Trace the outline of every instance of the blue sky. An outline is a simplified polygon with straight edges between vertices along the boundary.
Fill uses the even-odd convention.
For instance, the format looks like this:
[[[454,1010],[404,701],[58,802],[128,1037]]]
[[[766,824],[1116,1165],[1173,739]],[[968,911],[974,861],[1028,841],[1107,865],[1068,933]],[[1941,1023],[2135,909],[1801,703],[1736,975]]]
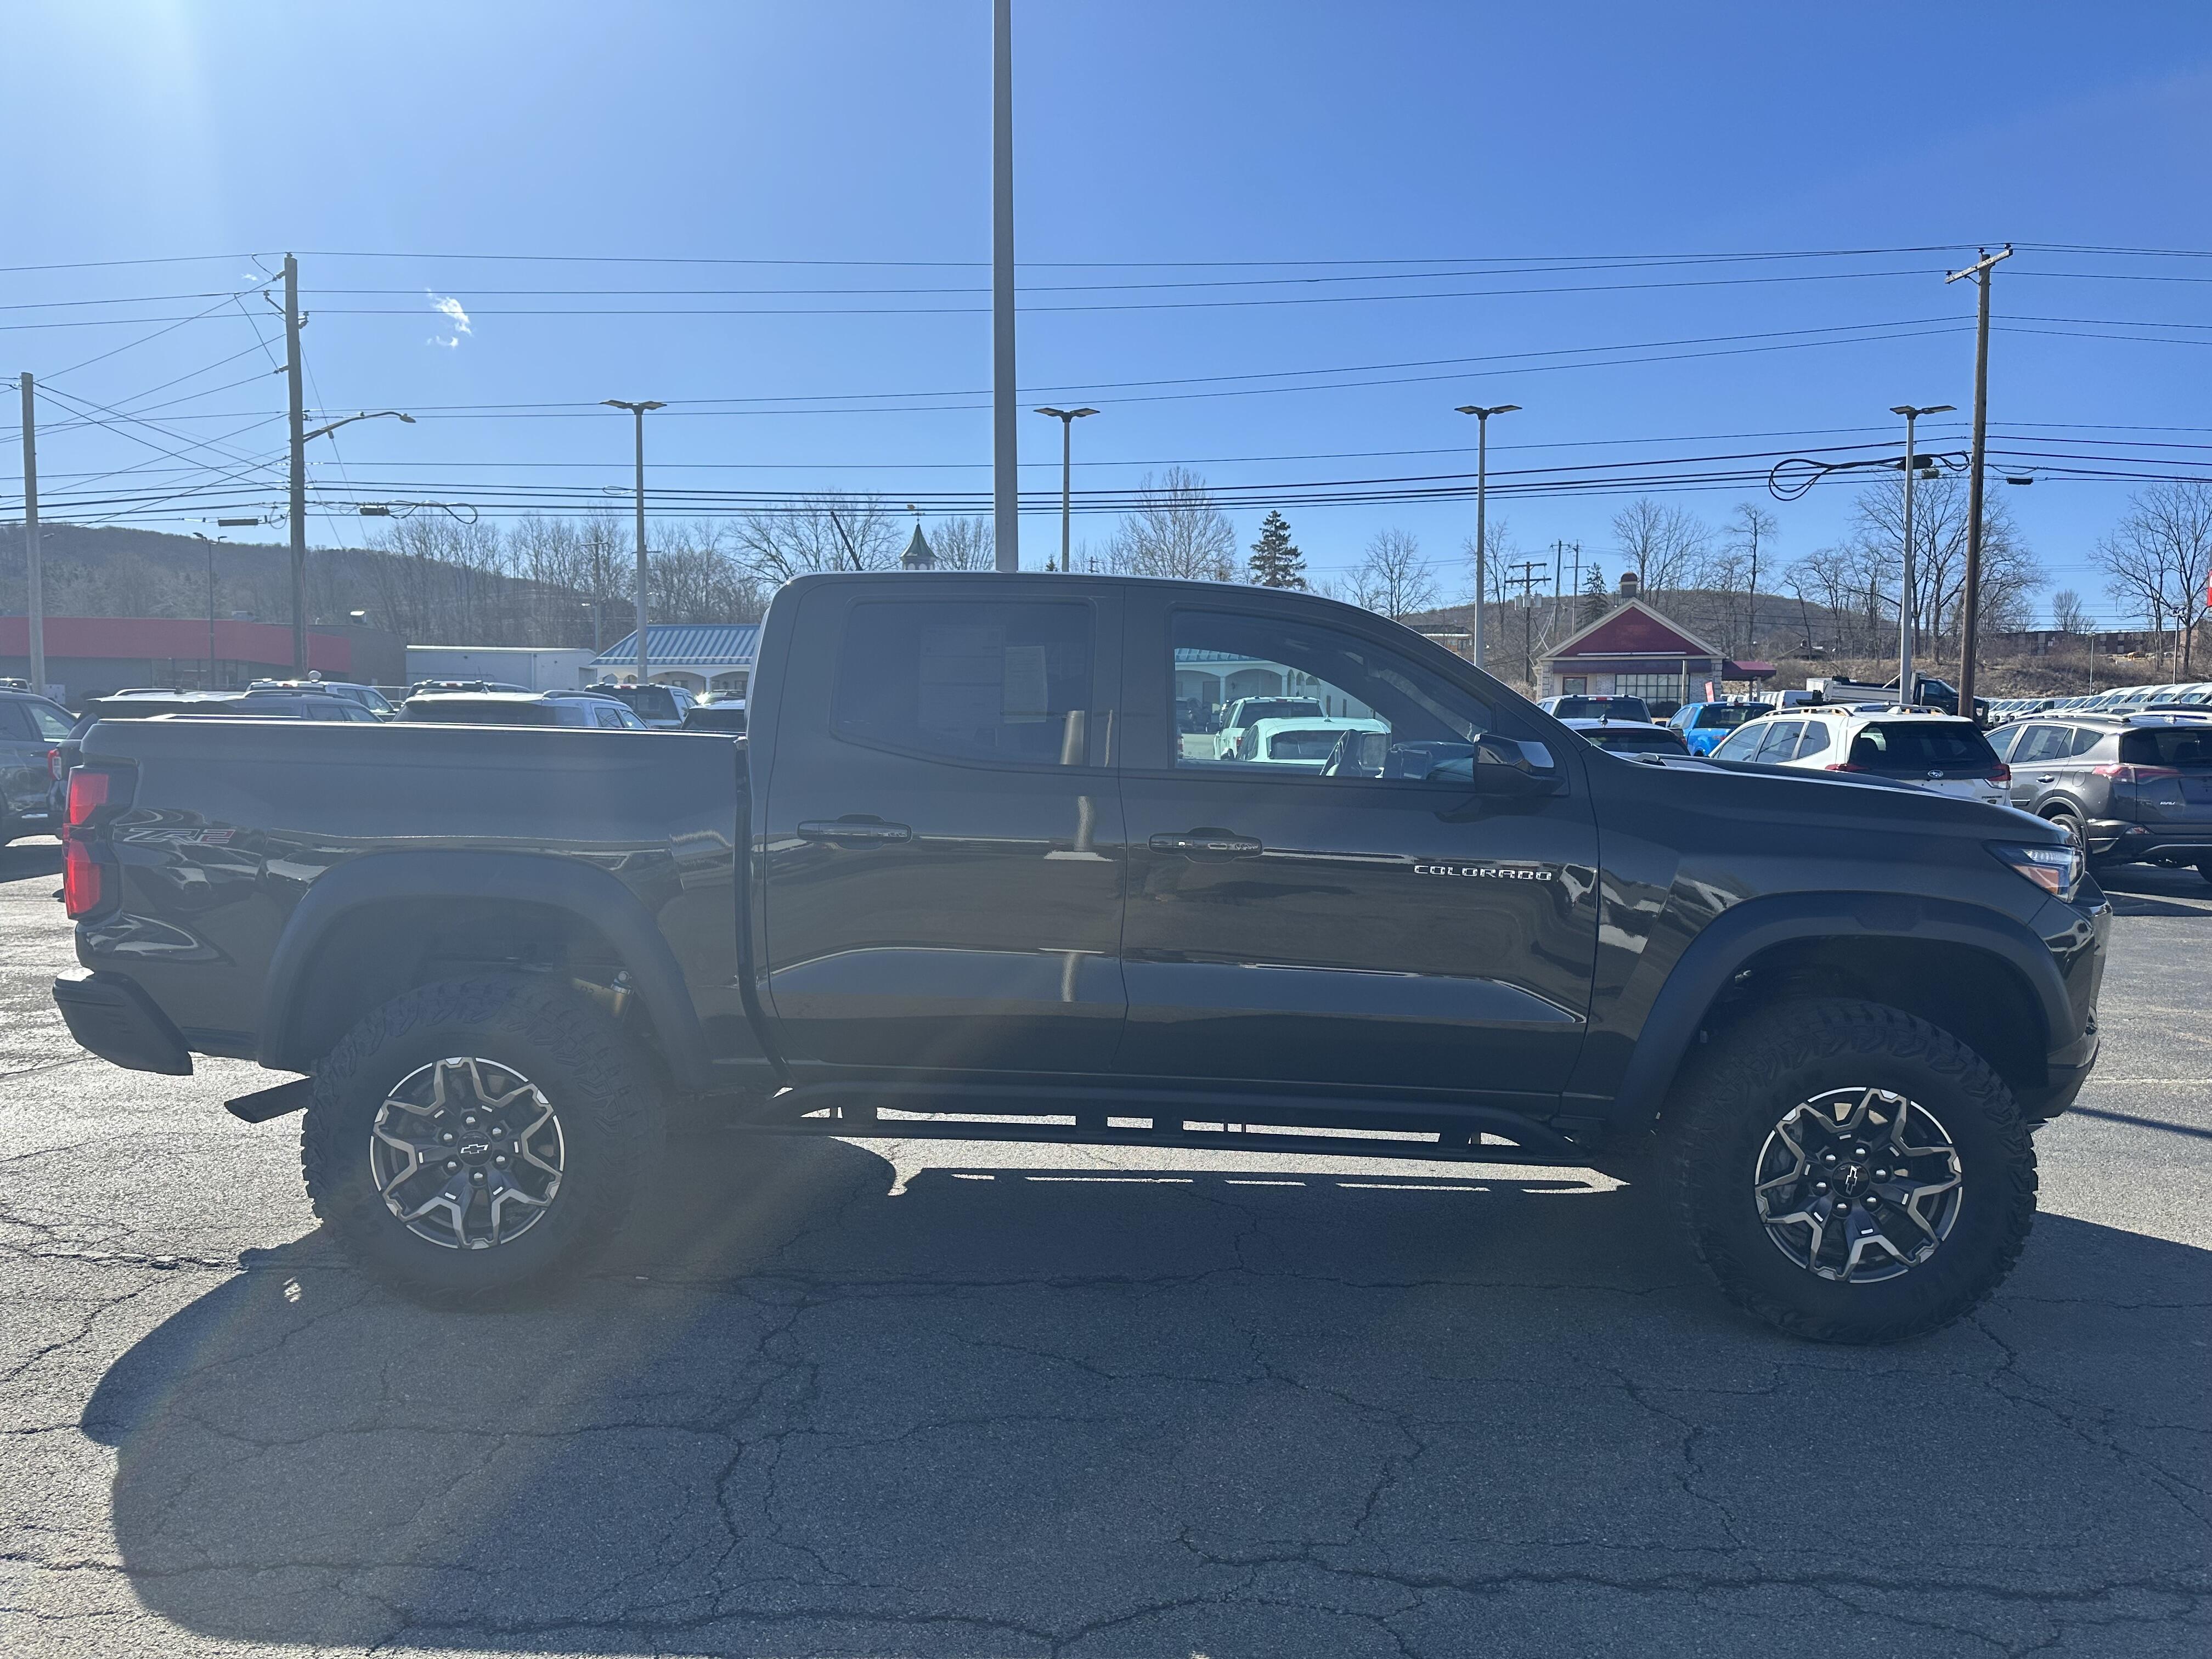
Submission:
[[[1105,411],[1078,428],[1079,488],[1119,488],[1176,461],[1225,486],[1467,472],[1469,401],[1525,405],[1493,426],[1493,471],[1893,441],[1892,404],[1970,403],[1972,292],[1941,277],[1977,241],[2212,250],[2212,9],[2197,4],[1743,6],[1015,3],[1022,378],[1033,402],[1083,398]],[[677,409],[652,418],[655,482],[715,489],[988,489],[989,417],[981,396],[857,396],[981,392],[987,385],[989,130],[986,2],[591,4],[30,3],[1,19],[19,151],[0,178],[9,266],[220,254],[208,262],[0,272],[0,368],[28,368],[61,394],[142,414],[156,427],[55,429],[41,448],[48,493],[174,447],[203,475],[281,448],[282,378],[267,375],[246,317],[210,298],[64,309],[52,301],[223,294],[290,248],[302,254],[313,405],[422,413],[351,429],[315,464],[319,495],[466,495],[519,480],[592,488],[628,480],[629,430],[598,398],[820,399],[820,411]],[[2211,440],[2212,258],[2117,257],[2034,249],[1998,275],[1992,430],[2212,473]],[[1435,501],[1297,507],[1292,527],[1318,572],[1342,570],[1380,526],[1414,530],[1455,592],[1472,505]],[[2059,582],[2095,588],[2081,561],[2131,486],[2049,475],[2006,499]],[[1563,537],[1605,565],[1615,496],[1494,500],[1528,557]],[[1501,273],[1487,262],[1924,247],[1846,259]],[[1849,488],[1829,483],[1778,512],[1785,558],[1832,540],[1849,514]],[[1057,425],[1024,416],[1025,483],[1057,485]],[[182,317],[216,303],[213,315],[133,345],[160,325],[22,326],[98,316]],[[1281,382],[1196,380],[1330,369],[1320,389],[1218,396]],[[1633,346],[1642,350],[1379,371],[1369,367]],[[1717,521],[1758,484],[1673,497]],[[500,289],[745,289],[690,296],[501,293]],[[1056,541],[1056,513],[1025,520],[1026,563]],[[316,538],[358,540],[360,521],[331,514]],[[1869,338],[1813,346],[1803,331],[1853,326]],[[430,307],[446,296],[471,319],[458,335]],[[588,256],[598,263],[475,259],[471,254]],[[615,315],[681,306],[754,315]],[[577,405],[489,417],[489,404]]]

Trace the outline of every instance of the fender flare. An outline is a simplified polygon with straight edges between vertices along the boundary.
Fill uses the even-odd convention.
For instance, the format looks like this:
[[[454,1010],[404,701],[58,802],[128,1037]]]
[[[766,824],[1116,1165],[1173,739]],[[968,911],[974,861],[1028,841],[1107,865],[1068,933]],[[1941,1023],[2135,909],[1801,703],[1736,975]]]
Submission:
[[[2033,998],[2031,1012],[2047,1053],[2054,1033],[2067,1030],[2073,1017],[2060,970],[2048,947],[2024,924],[2002,914],[1952,900],[1863,893],[1818,893],[1752,899],[1729,909],[1699,933],[1678,959],[1646,1018],[1620,1082],[1612,1109],[1623,1118],[1645,1121],[1657,1111],[1709,1012],[1732,977],[1756,956],[1776,945],[1800,939],[1834,937],[1948,943],[1976,949],[2013,971]]]
[[[525,853],[428,850],[374,853],[337,866],[315,879],[293,910],[271,954],[265,988],[258,1058],[264,1066],[289,1071],[310,1067],[319,1056],[295,1053],[288,1035],[296,990],[303,984],[316,951],[343,917],[368,906],[396,901],[440,898],[507,900],[566,912],[594,927],[618,953],[653,1023],[665,1059],[686,1087],[702,1087],[712,1073],[704,1034],[674,954],[650,913],[635,893],[608,872],[574,860]]]

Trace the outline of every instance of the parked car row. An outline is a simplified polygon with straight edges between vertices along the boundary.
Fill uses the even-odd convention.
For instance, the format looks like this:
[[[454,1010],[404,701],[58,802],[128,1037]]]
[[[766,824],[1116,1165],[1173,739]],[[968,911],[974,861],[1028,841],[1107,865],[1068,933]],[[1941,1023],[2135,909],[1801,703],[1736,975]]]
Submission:
[[[2142,713],[2054,710],[2009,724],[1993,734],[1994,751],[2009,763],[2010,804],[2057,824],[2095,866],[2137,861],[2193,866],[2212,882],[2212,707],[2203,710]]]
[[[2071,696],[1998,699],[1990,706],[1992,722],[2001,724],[2045,713],[2082,714],[2087,713],[2122,714],[2146,709],[2166,708],[2212,708],[2212,681],[2117,688],[2102,693]]]

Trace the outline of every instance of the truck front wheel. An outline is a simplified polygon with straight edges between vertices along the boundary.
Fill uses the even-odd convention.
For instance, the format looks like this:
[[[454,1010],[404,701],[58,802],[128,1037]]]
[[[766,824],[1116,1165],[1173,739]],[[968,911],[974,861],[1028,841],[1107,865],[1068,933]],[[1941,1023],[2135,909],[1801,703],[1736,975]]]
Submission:
[[[1898,1010],[1870,1002],[1822,1000],[1776,1003],[1720,1035],[1682,1075],[1668,1118],[1679,1211],[1693,1247],[1731,1302],[1790,1334],[1829,1342],[1883,1343],[1932,1331],[1961,1318],[2001,1284],[2022,1249],[2034,1217],[2037,1176],[2033,1139],[2007,1086],[1980,1056],[1944,1031]]]
[[[635,1188],[660,1151],[665,1110],[628,1037],[606,1013],[565,988],[524,976],[503,975],[423,986],[376,1009],[352,1028],[319,1069],[302,1134],[302,1172],[316,1213],[369,1273],[404,1294],[441,1305],[489,1304],[544,1285],[568,1270],[617,1231]]]

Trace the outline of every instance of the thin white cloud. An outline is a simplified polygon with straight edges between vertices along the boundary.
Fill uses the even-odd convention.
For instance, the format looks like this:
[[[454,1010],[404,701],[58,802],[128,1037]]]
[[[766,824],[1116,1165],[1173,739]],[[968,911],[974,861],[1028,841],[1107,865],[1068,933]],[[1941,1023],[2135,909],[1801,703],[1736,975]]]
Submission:
[[[425,343],[449,349],[457,349],[462,337],[473,333],[470,319],[461,303],[456,298],[438,295],[426,289],[425,293],[432,310],[445,319],[445,326]]]

